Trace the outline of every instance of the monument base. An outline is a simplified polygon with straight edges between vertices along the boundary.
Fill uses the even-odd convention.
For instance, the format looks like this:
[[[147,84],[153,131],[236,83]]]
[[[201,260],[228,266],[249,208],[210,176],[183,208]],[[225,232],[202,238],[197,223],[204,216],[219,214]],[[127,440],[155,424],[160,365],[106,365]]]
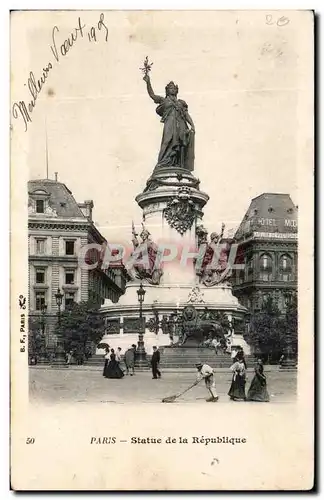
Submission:
[[[239,304],[238,300],[232,293],[231,287],[226,286],[208,287],[200,288],[201,294],[199,301],[189,301],[193,286],[173,284],[175,285],[145,285],[146,294],[142,309],[143,317],[146,323],[145,333],[143,339],[146,353],[151,356],[154,346],[168,346],[172,343],[170,336],[159,326],[150,330],[149,323],[159,321],[160,326],[163,318],[172,315],[181,315],[185,307],[191,305],[200,313],[206,309],[212,312],[220,312],[225,314],[232,320],[235,329],[237,324],[242,323],[247,310]],[[121,347],[123,353],[133,344],[137,345],[139,326],[139,306],[137,298],[138,283],[132,282],[127,285],[126,291],[118,303],[113,303],[107,299],[99,311],[105,319],[106,327],[106,333],[100,343],[108,343],[111,348]],[[250,353],[249,346],[245,342],[242,334],[238,335],[234,333],[235,345],[241,345],[246,355]],[[191,346],[197,348],[198,343],[195,339]],[[104,349],[97,350],[97,354],[104,354]],[[175,333],[173,340],[174,344],[178,339]],[[183,347],[188,347],[189,337]]]
[[[161,369],[165,368],[172,369],[185,368],[194,370],[195,372],[197,363],[208,364],[214,369],[223,368],[227,368],[229,369],[233,362],[229,353],[220,352],[216,354],[215,350],[211,348],[183,347],[174,347],[169,346],[160,348],[161,358]]]

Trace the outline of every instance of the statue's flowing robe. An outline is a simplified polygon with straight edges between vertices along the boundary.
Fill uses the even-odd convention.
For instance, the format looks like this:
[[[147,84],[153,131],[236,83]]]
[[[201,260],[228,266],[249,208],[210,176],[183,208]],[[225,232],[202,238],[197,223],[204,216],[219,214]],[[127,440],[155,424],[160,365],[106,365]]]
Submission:
[[[161,121],[164,125],[162,140],[156,169],[163,167],[168,167],[173,166],[180,167],[181,151],[183,147],[183,167],[191,172],[194,168],[194,134],[188,127],[186,116],[188,108],[186,102],[178,99],[168,96],[162,99],[156,110],[157,114],[161,117]]]
[[[227,267],[229,249],[227,244],[226,247],[222,246],[217,259],[217,253],[214,259],[214,248],[210,245],[208,245],[204,256],[202,265],[202,269],[206,269],[208,265],[211,266],[211,270],[217,269],[220,272],[225,271]]]

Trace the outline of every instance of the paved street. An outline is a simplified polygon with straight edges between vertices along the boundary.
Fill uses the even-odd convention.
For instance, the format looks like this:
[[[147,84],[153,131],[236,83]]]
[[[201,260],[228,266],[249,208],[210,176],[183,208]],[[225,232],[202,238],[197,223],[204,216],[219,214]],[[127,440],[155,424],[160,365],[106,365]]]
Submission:
[[[137,372],[134,377],[126,376],[122,379],[107,379],[102,376],[102,370],[99,366],[91,370],[81,367],[77,369],[70,368],[60,369],[33,367],[29,370],[30,378],[30,402],[78,402],[83,403],[87,402],[118,403],[154,403],[159,402],[165,397],[182,391],[194,381],[196,376],[196,371],[164,372],[160,380],[152,380],[151,371]],[[296,401],[296,392],[297,372],[288,372],[280,371],[274,366],[266,373],[268,381],[268,388],[272,403],[290,403]],[[229,400],[227,393],[230,386],[231,374],[225,369],[217,372],[215,376],[217,392],[220,398],[218,404],[236,404]],[[182,404],[195,402],[203,403],[208,395],[203,382],[172,404]],[[253,371],[249,371],[247,387],[248,388],[253,376]],[[257,403],[244,403],[253,405]]]

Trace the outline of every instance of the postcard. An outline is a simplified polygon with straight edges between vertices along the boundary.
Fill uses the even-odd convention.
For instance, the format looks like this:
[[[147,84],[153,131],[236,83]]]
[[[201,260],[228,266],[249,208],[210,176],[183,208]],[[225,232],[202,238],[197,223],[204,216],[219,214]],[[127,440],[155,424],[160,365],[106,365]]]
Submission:
[[[229,10],[225,11],[137,10],[24,11],[11,12],[11,93],[10,97],[11,185],[11,488],[17,491],[289,491],[311,490],[314,485],[314,292],[313,288],[314,138],[314,13],[306,10]]]

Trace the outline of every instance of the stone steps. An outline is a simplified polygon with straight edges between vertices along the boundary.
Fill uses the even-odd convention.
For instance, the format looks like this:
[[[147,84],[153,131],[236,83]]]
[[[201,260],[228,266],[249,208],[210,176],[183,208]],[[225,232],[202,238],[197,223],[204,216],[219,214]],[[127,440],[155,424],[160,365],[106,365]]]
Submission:
[[[209,364],[213,367],[230,367],[232,363],[230,356],[203,355],[195,354],[197,355],[183,356],[175,356],[161,355],[161,368],[173,368],[178,367],[185,368],[194,367],[196,363],[200,362]]]
[[[216,355],[212,350],[198,348],[186,349],[176,348],[166,349],[160,348],[161,356],[161,369],[168,368],[172,369],[181,368],[194,368],[196,363],[200,362],[209,364],[214,368],[229,368],[233,361],[229,354],[222,354]],[[84,364],[88,366],[104,366],[104,359],[103,355],[95,354]],[[252,367],[254,362],[253,356],[247,356],[245,357],[248,367]],[[147,355],[147,363],[149,367],[151,356]]]
[[[208,364],[214,368],[229,368],[233,362],[230,355],[222,353],[216,355],[213,349],[205,348],[174,347],[170,348],[161,348],[161,368],[186,368],[195,367],[195,364],[200,362]]]

